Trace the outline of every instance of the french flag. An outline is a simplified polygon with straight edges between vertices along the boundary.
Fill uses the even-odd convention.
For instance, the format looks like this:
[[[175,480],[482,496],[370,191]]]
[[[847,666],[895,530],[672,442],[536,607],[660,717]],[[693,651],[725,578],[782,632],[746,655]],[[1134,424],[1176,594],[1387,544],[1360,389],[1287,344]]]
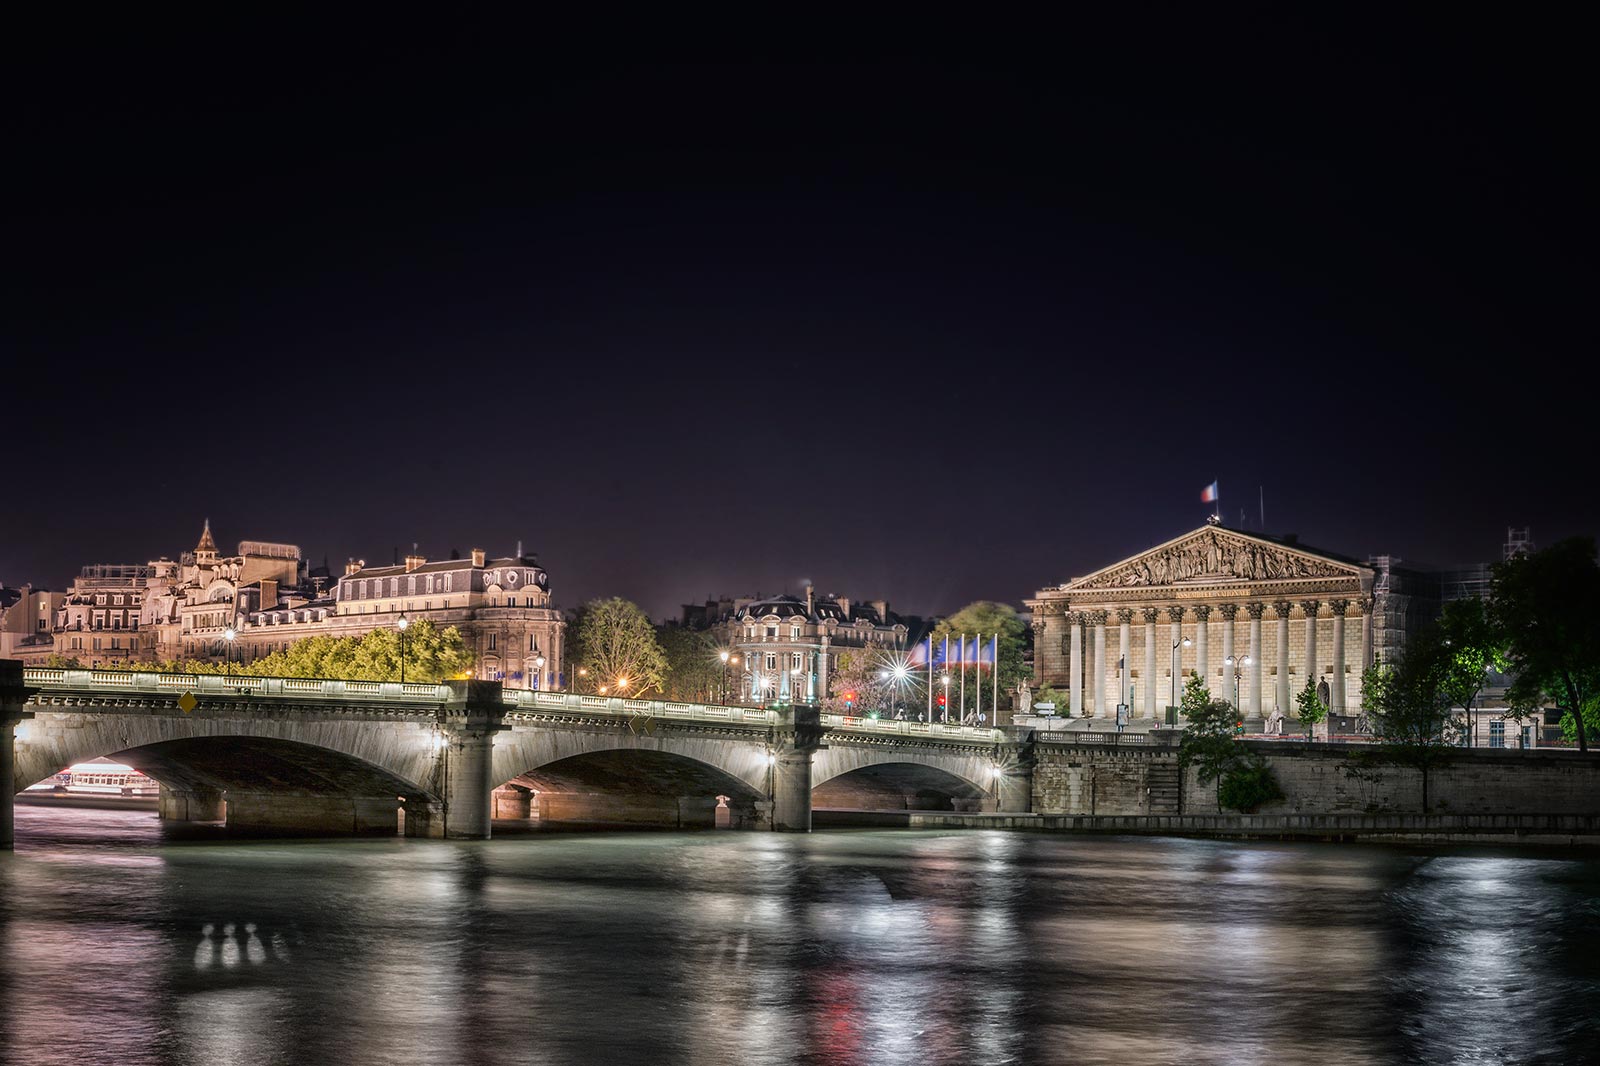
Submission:
[[[1201,497],[1202,502],[1216,502],[1219,498],[1218,481],[1214,481],[1203,489]]]

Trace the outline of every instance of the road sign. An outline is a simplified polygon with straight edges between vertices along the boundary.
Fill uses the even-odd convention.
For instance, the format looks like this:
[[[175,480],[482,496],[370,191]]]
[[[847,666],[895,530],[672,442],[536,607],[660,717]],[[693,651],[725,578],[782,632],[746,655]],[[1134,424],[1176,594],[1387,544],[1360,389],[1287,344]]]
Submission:
[[[1057,705],[1054,701],[1037,702],[1032,705],[1034,708],[1045,711],[1054,711]]]
[[[188,714],[197,706],[198,701],[192,692],[186,691],[177,699],[177,704],[184,713]]]

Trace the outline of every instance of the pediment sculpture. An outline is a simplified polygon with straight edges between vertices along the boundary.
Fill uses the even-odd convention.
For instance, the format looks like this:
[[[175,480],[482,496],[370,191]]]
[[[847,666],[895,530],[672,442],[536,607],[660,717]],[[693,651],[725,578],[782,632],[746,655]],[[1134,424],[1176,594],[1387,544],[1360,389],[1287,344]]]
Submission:
[[[1299,552],[1208,529],[1177,544],[1138,556],[1072,586],[1079,589],[1167,586],[1189,582],[1227,580],[1261,581],[1283,579],[1352,576],[1349,568]]]

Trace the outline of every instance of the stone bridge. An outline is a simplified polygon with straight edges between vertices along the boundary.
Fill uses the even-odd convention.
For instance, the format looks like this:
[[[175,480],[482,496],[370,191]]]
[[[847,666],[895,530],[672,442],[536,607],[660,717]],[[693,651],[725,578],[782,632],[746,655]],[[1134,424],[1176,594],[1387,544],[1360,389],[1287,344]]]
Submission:
[[[536,796],[542,816],[551,821],[730,826],[807,831],[813,806],[1029,810],[1031,789],[1030,748],[1000,730],[826,716],[813,707],[766,708],[689,704],[513,690],[482,680],[429,684],[22,668],[19,662],[0,663],[0,845],[12,845],[12,795],[76,762],[104,755],[135,766],[162,784],[162,817],[261,828],[335,830],[462,838],[489,837],[496,795],[510,802],[512,816],[528,817]]]

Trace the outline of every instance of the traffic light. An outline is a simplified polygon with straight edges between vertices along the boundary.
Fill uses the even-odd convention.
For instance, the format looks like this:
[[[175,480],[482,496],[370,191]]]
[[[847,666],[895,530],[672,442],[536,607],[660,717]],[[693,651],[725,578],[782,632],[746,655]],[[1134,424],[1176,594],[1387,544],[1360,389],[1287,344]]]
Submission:
[[[1244,734],[1244,724],[1242,720],[1236,721],[1235,728],[1236,734]]]
[[[942,709],[946,707],[947,703],[947,697],[942,694],[937,697],[937,706]]]
[[[857,694],[853,691],[849,691],[844,694],[845,705],[847,712],[852,709]]]

